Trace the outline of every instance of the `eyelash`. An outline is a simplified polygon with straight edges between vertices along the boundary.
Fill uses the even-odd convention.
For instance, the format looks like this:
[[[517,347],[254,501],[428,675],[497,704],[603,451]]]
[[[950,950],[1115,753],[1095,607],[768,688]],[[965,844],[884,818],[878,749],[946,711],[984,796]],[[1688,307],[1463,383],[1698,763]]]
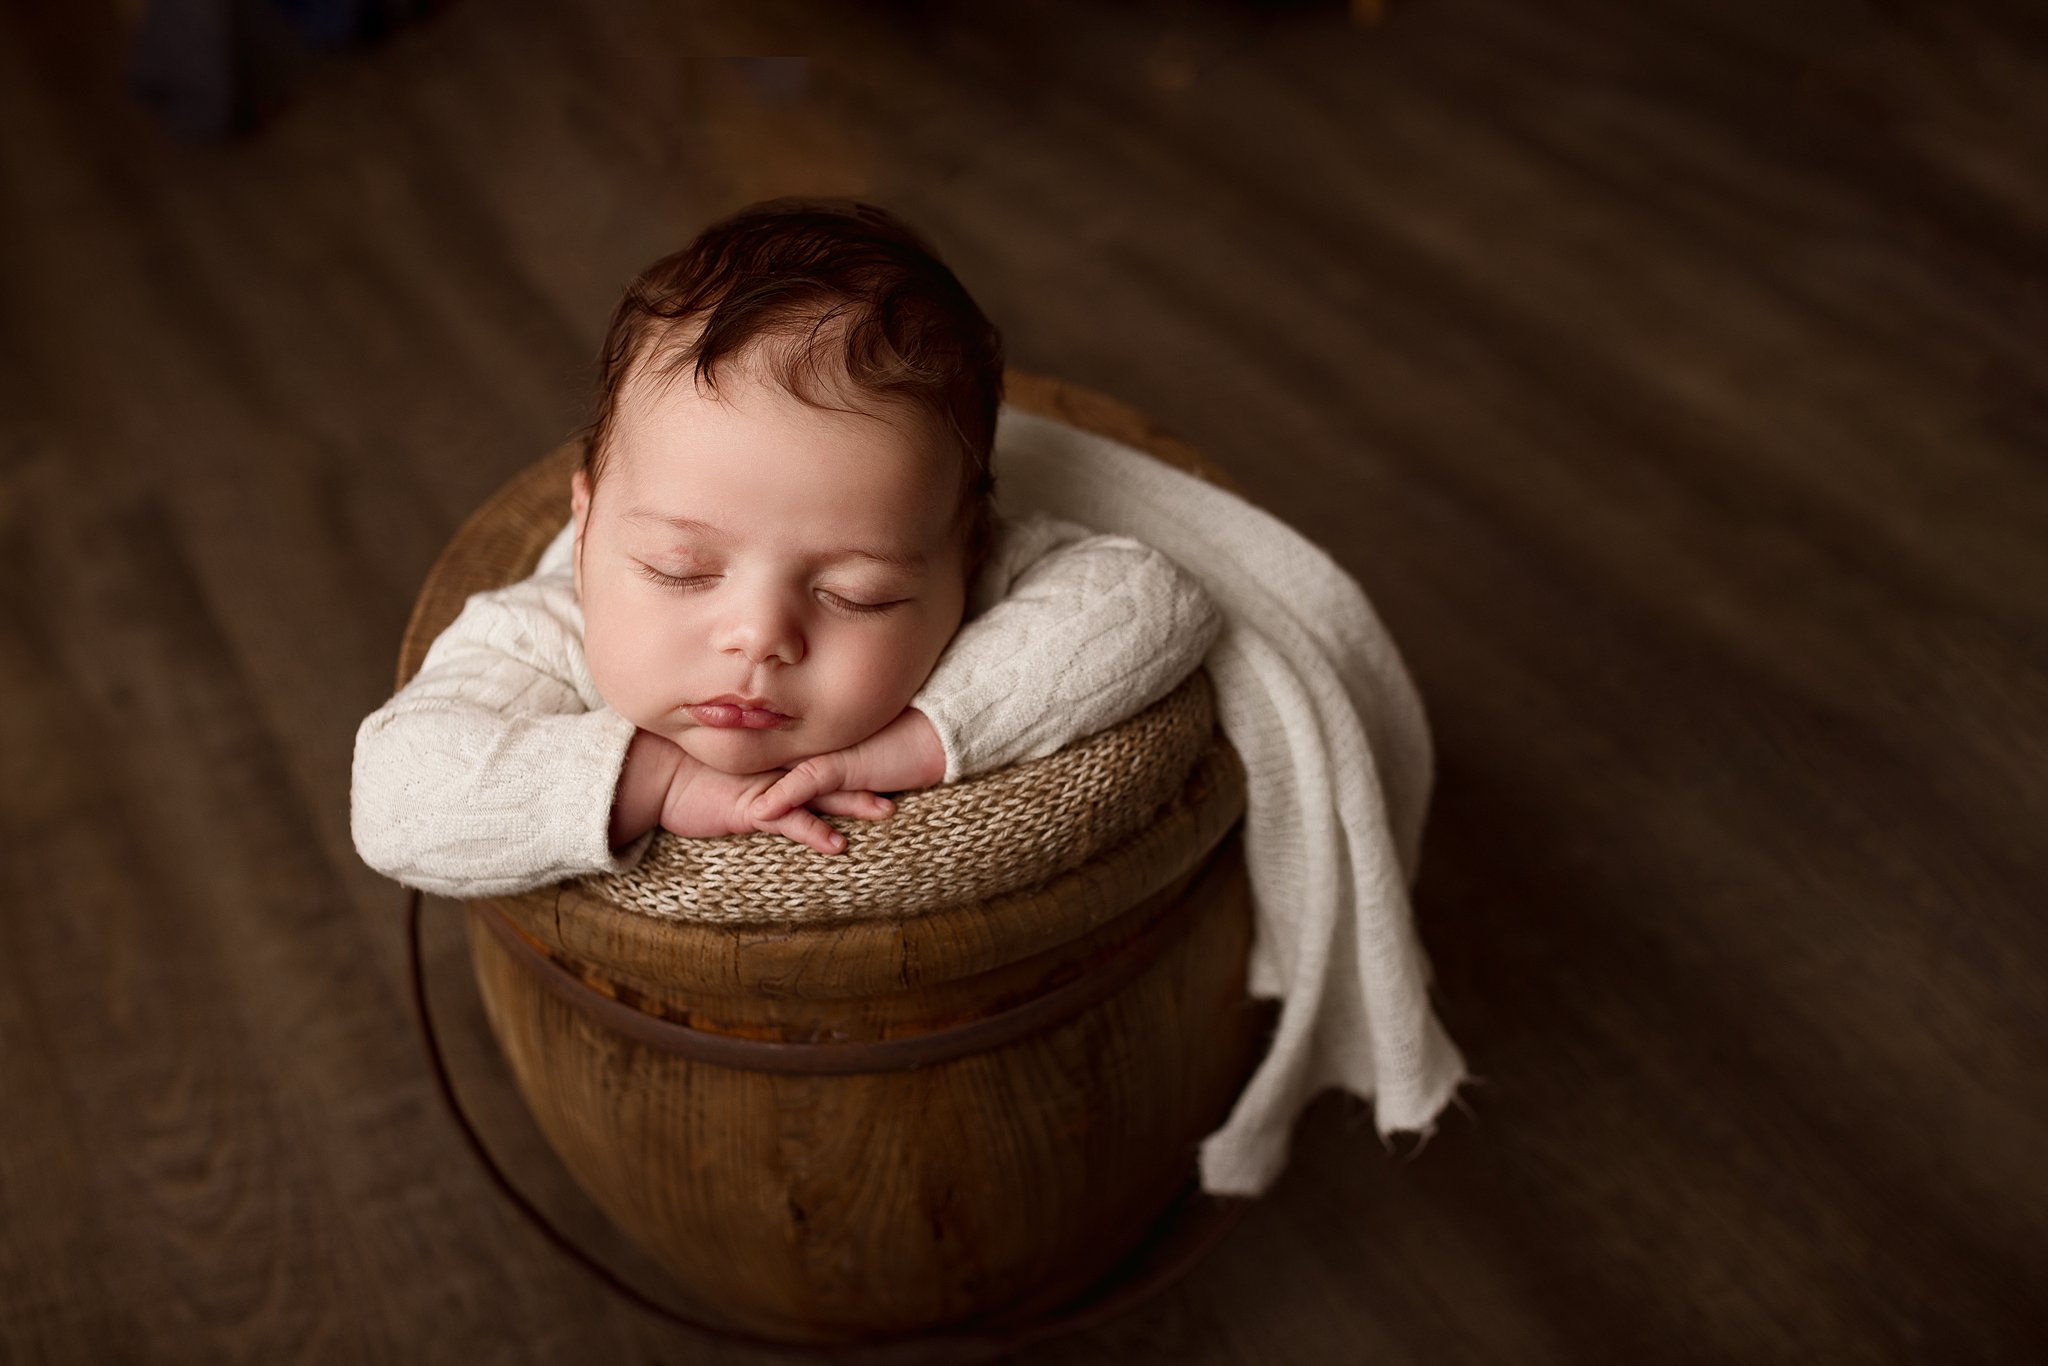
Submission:
[[[646,564],[636,562],[636,570],[641,577],[661,587],[680,590],[687,590],[701,585],[703,579],[716,576],[696,576],[680,577],[666,574]]]
[[[860,617],[886,613],[902,605],[903,600],[871,604],[855,602],[825,590],[819,590],[818,596],[830,609],[845,615]],[[641,563],[636,566],[640,576],[660,587],[680,591],[689,591],[703,585],[705,580],[717,577],[711,575],[682,577],[666,574],[649,565]]]
[[[873,616],[883,614],[901,605],[901,601],[894,601],[871,604],[857,603],[840,597],[827,591],[820,590],[819,595],[830,609],[854,616]]]

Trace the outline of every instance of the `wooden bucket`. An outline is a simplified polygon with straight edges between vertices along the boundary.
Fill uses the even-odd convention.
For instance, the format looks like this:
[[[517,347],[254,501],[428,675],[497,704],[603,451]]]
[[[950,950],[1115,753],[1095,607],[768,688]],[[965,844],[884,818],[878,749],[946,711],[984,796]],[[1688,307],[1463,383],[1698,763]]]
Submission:
[[[1220,1125],[1254,1063],[1271,1015],[1243,995],[1252,920],[1237,827],[1245,799],[1242,766],[1217,734],[1176,793],[1132,834],[1052,878],[904,917],[685,919],[623,907],[589,881],[467,903],[473,966],[490,1023],[539,1126],[570,1172],[622,1231],[668,1270],[700,1316],[737,1331],[794,1343],[833,1343],[1032,1322],[1085,1293],[1130,1252],[1188,1185],[1198,1140]],[[401,650],[401,685],[470,593],[523,577],[565,518],[574,450],[566,446],[517,477],[463,527],[428,577]],[[1010,402],[1129,443],[1212,479],[1216,471],[1127,407],[1070,385],[1011,372]],[[951,886],[948,867],[931,867],[933,883]]]

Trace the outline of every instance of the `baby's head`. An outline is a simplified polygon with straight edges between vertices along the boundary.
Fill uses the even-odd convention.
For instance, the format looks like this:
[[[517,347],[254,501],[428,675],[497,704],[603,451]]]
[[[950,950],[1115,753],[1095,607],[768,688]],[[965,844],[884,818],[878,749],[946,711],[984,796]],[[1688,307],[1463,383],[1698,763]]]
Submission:
[[[597,411],[571,491],[578,532],[576,571],[591,679],[612,709],[724,772],[760,772],[859,742],[893,719],[916,692],[961,621],[967,579],[989,535],[993,430],[1002,387],[1001,338],[954,276],[906,226],[864,204],[779,201],[743,210],[639,275],[614,313],[603,356]]]

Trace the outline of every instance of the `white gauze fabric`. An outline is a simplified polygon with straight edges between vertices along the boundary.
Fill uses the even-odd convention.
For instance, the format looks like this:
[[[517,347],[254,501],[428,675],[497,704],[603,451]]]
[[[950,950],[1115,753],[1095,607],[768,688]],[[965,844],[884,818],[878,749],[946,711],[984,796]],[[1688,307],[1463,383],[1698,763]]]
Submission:
[[[1003,505],[1012,511],[1035,510],[1145,542],[1199,578],[1223,613],[1223,627],[1207,658],[1223,730],[1247,765],[1248,791],[1245,843],[1256,920],[1248,989],[1282,1004],[1270,1048],[1223,1125],[1200,1146],[1201,1185],[1211,1194],[1260,1195],[1285,1167],[1293,1123],[1311,1099],[1331,1086],[1371,1099],[1378,1131],[1429,1131],[1465,1075],[1463,1059],[1435,1017],[1426,994],[1431,970],[1415,933],[1409,900],[1432,781],[1433,752],[1424,712],[1401,658],[1359,585],[1322,551],[1283,523],[1239,498],[1128,447],[1048,418],[1005,408],[996,437],[996,466]]]

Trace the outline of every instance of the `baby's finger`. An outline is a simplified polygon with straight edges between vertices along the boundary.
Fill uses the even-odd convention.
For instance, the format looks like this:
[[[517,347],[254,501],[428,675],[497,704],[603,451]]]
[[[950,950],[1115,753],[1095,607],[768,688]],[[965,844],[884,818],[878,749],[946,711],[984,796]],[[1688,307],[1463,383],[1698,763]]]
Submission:
[[[846,844],[845,837],[809,811],[799,808],[773,821],[758,823],[758,827],[778,833],[825,854],[836,854],[843,851]]]
[[[838,791],[821,794],[807,805],[819,813],[868,820],[884,819],[895,812],[895,802],[876,793],[861,791]]]
[[[783,775],[766,791],[756,798],[749,809],[749,816],[758,823],[779,820],[793,810],[810,805],[823,789],[815,770],[801,766]]]

